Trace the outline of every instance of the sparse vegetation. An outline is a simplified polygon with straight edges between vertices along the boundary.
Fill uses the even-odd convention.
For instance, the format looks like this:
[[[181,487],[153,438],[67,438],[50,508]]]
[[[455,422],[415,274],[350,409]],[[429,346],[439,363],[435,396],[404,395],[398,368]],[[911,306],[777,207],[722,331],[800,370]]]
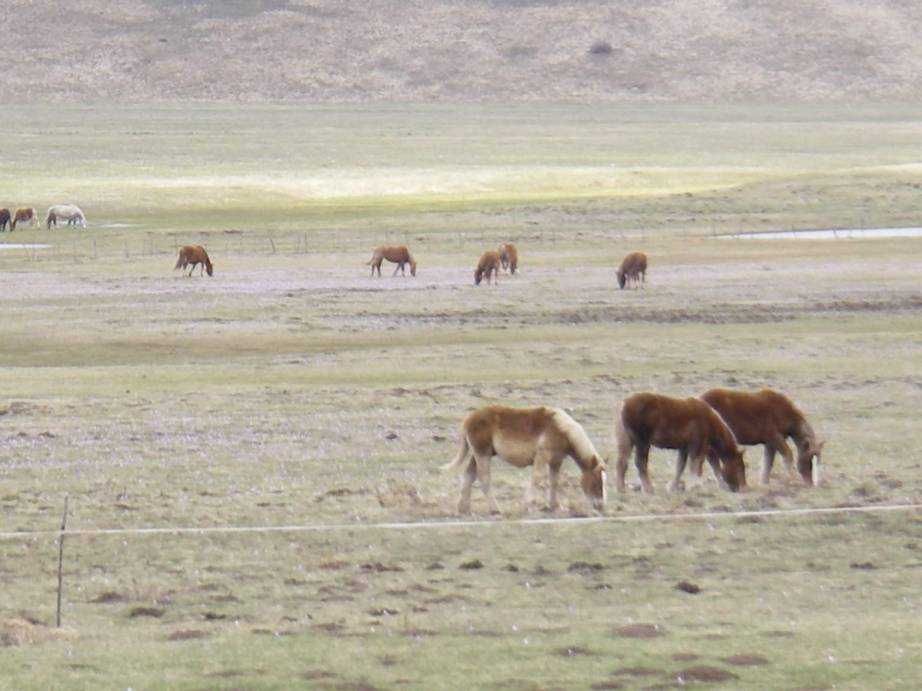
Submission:
[[[824,111],[719,110],[707,116],[654,109],[629,114],[579,108],[480,111],[474,128],[468,111],[351,109],[337,110],[135,108],[82,113],[6,108],[11,163],[0,174],[5,193],[38,206],[65,193],[86,208],[89,230],[20,229],[0,241],[51,244],[52,249],[0,249],[0,531],[55,530],[65,492],[70,498],[69,529],[325,524],[326,531],[72,535],[66,542],[63,631],[52,630],[57,555],[53,534],[0,540],[0,684],[14,688],[432,688],[434,678],[446,687],[573,688],[706,683],[732,688],[828,687],[909,688],[917,681],[922,632],[918,611],[919,512],[521,525],[508,519],[545,516],[522,502],[528,474],[494,463],[494,490],[506,516],[486,526],[386,530],[370,523],[455,519],[456,480],[437,471],[454,454],[463,413],[488,402],[567,407],[604,454],[610,453],[614,405],[633,390],[693,396],[714,385],[777,388],[789,393],[827,440],[825,484],[815,491],[785,480],[736,496],[710,483],[684,493],[664,494],[673,454],[653,452],[650,472],[659,494],[609,494],[608,516],[921,502],[920,441],[916,432],[921,347],[918,240],[746,242],[714,239],[712,230],[849,223],[865,213],[883,226],[912,220],[922,179],[908,163],[919,131],[907,108],[842,121]],[[420,266],[417,278],[369,278],[364,261],[389,236],[408,241]],[[511,239],[520,249],[519,275],[475,291],[471,273],[479,252]],[[216,263],[213,279],[174,275],[175,245],[202,241]],[[618,291],[613,272],[626,251],[643,247],[651,259],[645,290]],[[334,179],[348,188],[336,199],[299,187],[272,196],[273,182],[248,177],[275,162],[280,180]],[[392,181],[425,169],[428,183],[397,196],[375,186],[383,161]],[[584,512],[574,467],[564,466],[564,518]],[[613,161],[617,183],[589,183]],[[473,512],[483,518],[486,508],[475,487]],[[746,451],[750,470],[759,464],[759,449]],[[183,170],[183,186],[160,186]]]

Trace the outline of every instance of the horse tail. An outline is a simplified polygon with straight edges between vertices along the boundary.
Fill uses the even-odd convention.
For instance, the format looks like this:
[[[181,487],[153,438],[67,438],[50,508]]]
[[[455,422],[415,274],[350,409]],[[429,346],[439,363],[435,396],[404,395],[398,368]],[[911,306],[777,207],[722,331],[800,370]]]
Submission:
[[[441,470],[451,472],[458,472],[464,465],[465,461],[469,455],[471,450],[466,434],[462,429],[460,448],[455,458],[449,463],[441,467]]]
[[[619,407],[618,413],[615,418],[615,422],[614,431],[616,444],[619,454],[627,452],[629,453],[634,444],[630,434],[627,429],[624,422],[624,401]]]
[[[51,223],[54,222],[56,223],[56,217],[55,213],[53,209],[49,209],[46,219],[46,228],[50,229]]]

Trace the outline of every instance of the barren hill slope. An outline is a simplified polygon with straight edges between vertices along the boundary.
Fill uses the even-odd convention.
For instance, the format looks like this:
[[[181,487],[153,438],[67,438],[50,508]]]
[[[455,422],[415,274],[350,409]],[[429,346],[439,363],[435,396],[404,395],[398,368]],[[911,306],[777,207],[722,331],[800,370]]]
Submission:
[[[915,0],[623,0],[616,2],[581,0],[118,0],[5,0],[0,26],[5,45],[0,58],[0,97],[3,101],[154,100],[247,100],[363,101],[372,100],[577,100],[590,101],[652,99],[710,100],[781,99],[916,99],[922,96],[922,5]]]

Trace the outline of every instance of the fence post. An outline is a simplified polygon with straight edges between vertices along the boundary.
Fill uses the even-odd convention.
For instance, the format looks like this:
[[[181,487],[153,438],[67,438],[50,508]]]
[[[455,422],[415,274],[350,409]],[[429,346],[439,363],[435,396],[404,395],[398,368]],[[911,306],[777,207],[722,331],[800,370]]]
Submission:
[[[64,542],[68,509],[68,495],[65,494],[64,510],[59,534],[58,575],[57,597],[56,618],[56,627],[61,628],[62,610],[63,572],[63,564]]]

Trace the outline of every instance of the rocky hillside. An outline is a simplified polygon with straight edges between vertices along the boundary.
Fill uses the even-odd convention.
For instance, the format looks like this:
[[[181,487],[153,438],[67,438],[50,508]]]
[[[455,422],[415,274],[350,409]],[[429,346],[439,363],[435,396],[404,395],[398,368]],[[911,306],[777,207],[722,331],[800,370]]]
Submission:
[[[910,100],[922,97],[922,5],[916,0],[623,0],[117,0],[4,0],[0,32],[5,38],[0,60],[0,97],[4,102],[197,100],[288,101],[577,100],[584,101],[659,100],[877,99]]]

